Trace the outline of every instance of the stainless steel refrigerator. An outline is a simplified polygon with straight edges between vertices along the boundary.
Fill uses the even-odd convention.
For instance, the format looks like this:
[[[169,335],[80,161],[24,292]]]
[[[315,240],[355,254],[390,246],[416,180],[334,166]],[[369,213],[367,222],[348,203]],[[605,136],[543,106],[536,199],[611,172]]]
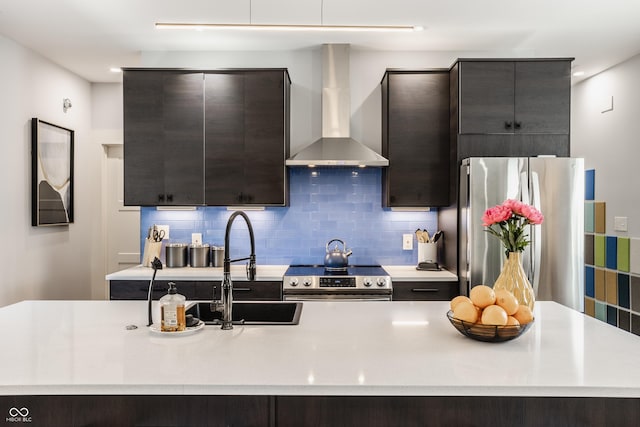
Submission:
[[[463,160],[460,172],[459,216],[460,225],[458,252],[461,293],[467,295],[471,287],[480,284],[493,285],[500,272],[505,259],[505,250],[498,239],[486,232],[481,219],[485,210],[508,199],[516,199],[537,207],[545,217],[542,224],[528,226],[529,244],[523,253],[523,266],[534,289],[536,300],[552,300],[580,311],[584,310],[584,160],[579,158],[565,158],[543,157],[519,158],[492,157],[488,158],[470,158]]]

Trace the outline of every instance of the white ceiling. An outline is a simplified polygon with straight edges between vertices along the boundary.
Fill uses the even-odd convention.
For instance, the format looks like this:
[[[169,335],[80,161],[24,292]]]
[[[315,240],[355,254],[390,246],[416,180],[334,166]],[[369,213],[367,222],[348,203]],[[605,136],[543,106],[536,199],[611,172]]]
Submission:
[[[640,0],[309,0],[0,0],[0,33],[35,51],[92,82],[120,81],[120,75],[109,72],[111,66],[139,66],[140,53],[145,51],[290,50],[312,47],[327,43],[349,43],[356,49],[420,51],[474,52],[481,56],[574,57],[574,70],[584,70],[585,78],[640,53]],[[274,24],[377,25],[422,25],[426,30],[414,33],[316,33],[167,30],[156,30],[153,23],[161,21]]]

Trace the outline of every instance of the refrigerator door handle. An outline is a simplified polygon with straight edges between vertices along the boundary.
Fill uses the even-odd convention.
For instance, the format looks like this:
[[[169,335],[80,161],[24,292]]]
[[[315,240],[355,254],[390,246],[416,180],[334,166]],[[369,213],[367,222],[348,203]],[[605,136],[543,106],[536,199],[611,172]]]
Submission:
[[[537,295],[539,284],[541,260],[542,236],[540,225],[530,225],[532,252],[532,261],[531,259],[532,267],[532,286],[534,291],[534,295]],[[531,205],[540,211],[541,211],[541,204],[539,174],[533,171],[531,173],[532,190],[533,196]]]
[[[527,172],[521,172],[520,175],[520,181],[521,201],[524,203],[532,205],[529,192],[528,176]]]

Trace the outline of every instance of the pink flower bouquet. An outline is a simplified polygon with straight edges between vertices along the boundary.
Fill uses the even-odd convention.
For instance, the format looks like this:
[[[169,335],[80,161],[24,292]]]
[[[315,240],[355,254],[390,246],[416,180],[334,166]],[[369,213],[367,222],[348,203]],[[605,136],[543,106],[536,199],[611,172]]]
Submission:
[[[487,228],[486,231],[500,239],[506,249],[507,257],[509,252],[522,252],[529,243],[528,237],[525,233],[525,227],[530,224],[536,225],[542,223],[544,218],[540,211],[532,206],[516,200],[508,199],[501,204],[493,207],[486,210],[482,218],[483,224]]]

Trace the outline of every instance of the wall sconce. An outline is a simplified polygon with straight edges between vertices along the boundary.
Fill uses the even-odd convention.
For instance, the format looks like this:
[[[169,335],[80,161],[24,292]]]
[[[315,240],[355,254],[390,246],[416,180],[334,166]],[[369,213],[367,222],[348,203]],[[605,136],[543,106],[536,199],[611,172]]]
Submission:
[[[63,101],[63,111],[66,113],[68,109],[70,109],[72,106],[71,100],[68,98],[64,98]]]

